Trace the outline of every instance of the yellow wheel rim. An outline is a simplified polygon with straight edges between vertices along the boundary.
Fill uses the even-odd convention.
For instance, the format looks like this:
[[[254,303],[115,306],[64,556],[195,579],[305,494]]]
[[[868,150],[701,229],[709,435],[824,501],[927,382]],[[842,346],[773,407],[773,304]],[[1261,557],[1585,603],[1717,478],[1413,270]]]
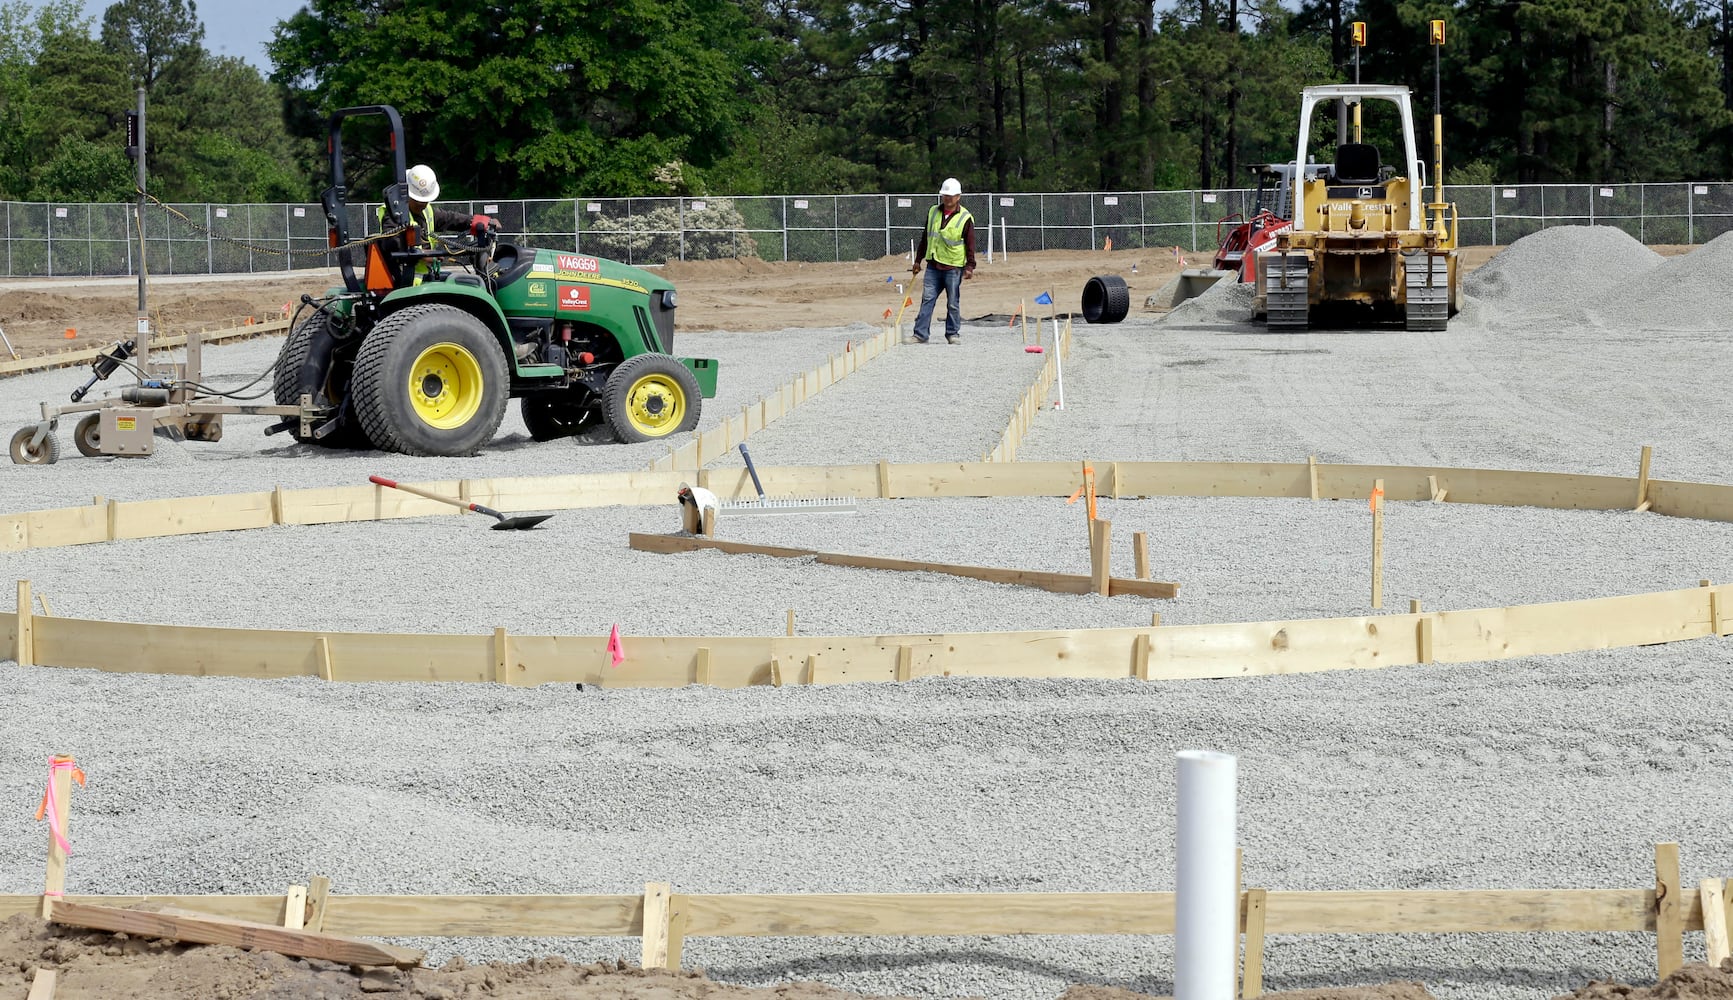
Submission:
[[[459,428],[472,419],[480,408],[484,392],[483,376],[479,362],[469,350],[457,344],[445,342],[430,346],[415,359],[408,380],[408,395],[416,416],[429,426],[444,430]]]
[[[634,429],[643,434],[655,437],[670,434],[680,426],[685,416],[688,404],[684,390],[676,380],[664,374],[651,374],[638,379],[631,387],[626,400],[627,416]]]

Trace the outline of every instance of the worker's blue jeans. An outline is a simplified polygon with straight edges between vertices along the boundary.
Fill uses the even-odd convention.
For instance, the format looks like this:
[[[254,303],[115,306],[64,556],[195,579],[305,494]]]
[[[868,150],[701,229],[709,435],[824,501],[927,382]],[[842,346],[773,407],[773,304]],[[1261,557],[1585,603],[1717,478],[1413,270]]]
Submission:
[[[947,310],[945,318],[945,333],[947,337],[957,336],[960,332],[961,314],[959,295],[964,271],[959,269],[942,270],[929,265],[924,269],[921,304],[913,328],[913,335],[924,342],[929,338],[932,316],[942,286],[947,298]]]

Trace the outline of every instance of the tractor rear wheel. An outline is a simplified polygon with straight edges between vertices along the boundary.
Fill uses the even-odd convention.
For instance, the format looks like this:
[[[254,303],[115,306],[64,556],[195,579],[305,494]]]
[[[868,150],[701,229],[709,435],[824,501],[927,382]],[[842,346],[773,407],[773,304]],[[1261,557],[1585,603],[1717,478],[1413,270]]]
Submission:
[[[626,360],[611,373],[605,386],[603,408],[605,418],[619,442],[634,443],[661,439],[696,428],[700,417],[701,393],[695,376],[678,359],[662,354],[642,354]]]
[[[351,387],[354,411],[375,447],[415,456],[459,456],[476,454],[497,432],[509,395],[506,358],[497,340],[479,318],[451,305],[430,304],[407,307],[382,319],[367,336],[357,357]]]
[[[532,439],[539,442],[545,442],[575,435],[582,430],[591,417],[593,406],[589,401],[577,399],[575,393],[545,394],[525,396],[520,401],[521,416]]]
[[[297,406],[303,394],[310,394],[316,406],[338,405],[336,429],[322,438],[303,437],[298,421],[292,423],[289,430],[296,440],[337,448],[365,448],[370,444],[351,407],[344,402],[349,391],[352,362],[342,358],[343,351],[333,349],[315,370],[308,372],[306,364],[312,353],[315,339],[329,335],[332,320],[324,311],[317,311],[293,329],[280,350],[273,379],[273,397],[276,404],[282,406]]]

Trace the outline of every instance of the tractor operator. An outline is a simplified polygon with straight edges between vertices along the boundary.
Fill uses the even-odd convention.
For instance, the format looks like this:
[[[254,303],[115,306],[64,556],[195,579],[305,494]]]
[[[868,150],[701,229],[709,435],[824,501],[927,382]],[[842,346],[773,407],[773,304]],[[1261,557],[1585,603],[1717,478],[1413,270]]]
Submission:
[[[482,213],[468,216],[460,212],[433,207],[440,190],[434,170],[425,164],[417,164],[406,172],[406,183],[410,222],[430,249],[437,249],[441,245],[436,233],[440,228],[449,231],[465,231],[478,239],[498,233],[498,221]],[[428,259],[419,259],[415,264],[413,284],[420,284],[436,271]],[[380,224],[384,226],[386,207],[381,205],[377,213]],[[401,237],[395,237],[396,249],[402,249],[406,245]]]

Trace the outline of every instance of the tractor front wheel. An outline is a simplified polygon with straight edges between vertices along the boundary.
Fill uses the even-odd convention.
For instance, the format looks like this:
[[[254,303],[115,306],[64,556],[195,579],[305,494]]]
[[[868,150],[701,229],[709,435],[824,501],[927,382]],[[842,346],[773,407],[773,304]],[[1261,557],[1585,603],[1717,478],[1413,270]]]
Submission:
[[[417,456],[473,456],[492,439],[502,420],[509,393],[505,355],[496,338],[478,318],[452,305],[431,304],[407,307],[382,319],[362,343],[351,384],[351,399],[364,431],[377,448]]]
[[[629,359],[618,366],[609,377],[604,390],[603,409],[607,423],[619,441],[629,443],[657,440],[696,428],[700,418],[701,392],[695,376],[675,358],[661,354],[642,354]]]

